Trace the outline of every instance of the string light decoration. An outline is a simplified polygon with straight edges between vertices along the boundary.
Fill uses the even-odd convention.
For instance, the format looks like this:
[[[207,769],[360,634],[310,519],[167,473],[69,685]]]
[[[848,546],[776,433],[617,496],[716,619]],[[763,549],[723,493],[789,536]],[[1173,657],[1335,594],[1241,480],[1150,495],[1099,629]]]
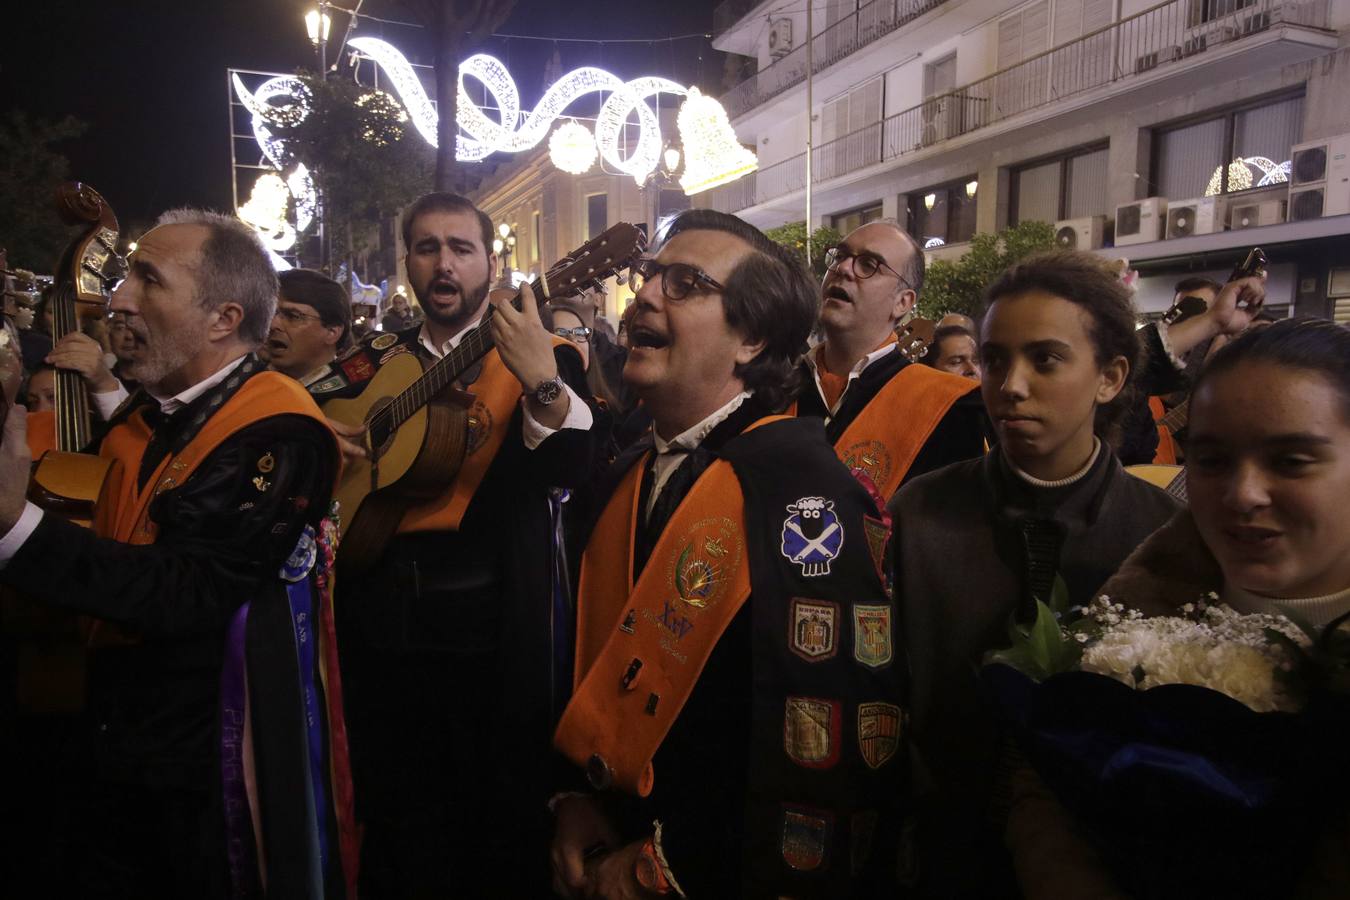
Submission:
[[[581,175],[590,170],[598,155],[594,138],[586,128],[574,120],[569,120],[555,130],[549,140],[550,159],[557,168],[570,174]]]
[[[403,125],[408,122],[408,114],[395,98],[386,92],[378,89],[364,94],[355,101],[356,105],[368,114],[363,119],[361,125],[363,138],[378,146],[385,146],[400,141],[404,133]]]
[[[248,200],[238,208],[237,213],[240,219],[254,228],[269,249],[280,252],[292,246],[296,239],[296,231],[286,218],[291,197],[290,188],[278,173],[266,171],[254,184]]]
[[[1265,157],[1254,156],[1236,158],[1228,166],[1228,191],[1239,191],[1285,183],[1289,180],[1291,161],[1277,163]],[[1214,171],[1205,190],[1205,196],[1214,196],[1221,193],[1222,186],[1223,166],[1218,166]],[[1254,183],[1253,167],[1261,172],[1261,178]]]
[[[757,169],[757,156],[737,141],[724,108],[715,99],[705,96],[695,87],[691,87],[677,117],[677,124],[684,147],[685,170],[679,182],[686,195],[692,195],[734,180]]]

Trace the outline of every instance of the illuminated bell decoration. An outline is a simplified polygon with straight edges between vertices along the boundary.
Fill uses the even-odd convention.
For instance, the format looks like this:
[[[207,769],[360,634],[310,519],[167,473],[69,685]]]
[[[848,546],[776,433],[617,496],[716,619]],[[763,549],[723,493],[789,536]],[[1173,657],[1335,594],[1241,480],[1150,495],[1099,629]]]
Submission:
[[[595,142],[589,130],[572,119],[562,124],[554,131],[549,140],[550,159],[559,170],[576,175],[584,174],[591,169],[598,155]]]
[[[697,88],[691,87],[677,117],[677,123],[684,149],[685,172],[679,181],[686,195],[693,195],[732,181],[757,169],[757,156],[737,141],[724,109],[718,101],[701,93]]]
[[[277,251],[288,249],[295,242],[296,234],[286,217],[291,196],[288,186],[278,173],[268,172],[259,177],[255,183],[248,200],[238,208],[237,213],[240,219],[252,226],[258,231],[266,246]]]

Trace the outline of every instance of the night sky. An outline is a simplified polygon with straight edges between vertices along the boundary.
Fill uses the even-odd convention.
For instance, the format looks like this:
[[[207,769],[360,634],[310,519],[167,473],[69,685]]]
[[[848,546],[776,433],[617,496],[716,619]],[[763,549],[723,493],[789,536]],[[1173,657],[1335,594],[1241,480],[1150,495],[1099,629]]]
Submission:
[[[314,0],[178,0],[171,2],[37,0],[8,7],[0,52],[0,86],[8,109],[19,108],[36,118],[55,119],[71,113],[89,124],[86,134],[59,147],[71,161],[71,174],[101,190],[127,225],[146,223],[165,208],[186,204],[228,209],[230,193],[226,68],[233,67],[282,72],[317,67],[316,54],[306,35],[302,16]],[[521,0],[500,33],[588,39],[656,38],[710,31],[715,0],[668,3],[598,0],[577,4]],[[635,44],[557,43],[564,71],[582,65],[599,65],[625,77],[651,74],[717,89],[723,60],[703,38]],[[507,61],[529,109],[541,93],[544,64],[554,51],[553,41],[493,38],[483,49]],[[356,34],[380,36],[399,47],[414,62],[432,62],[432,47],[426,30],[359,19]],[[408,22],[414,18],[394,0],[365,0],[360,12]],[[335,12],[332,38],[335,43],[348,17]],[[338,5],[352,8],[357,0],[342,0]]]

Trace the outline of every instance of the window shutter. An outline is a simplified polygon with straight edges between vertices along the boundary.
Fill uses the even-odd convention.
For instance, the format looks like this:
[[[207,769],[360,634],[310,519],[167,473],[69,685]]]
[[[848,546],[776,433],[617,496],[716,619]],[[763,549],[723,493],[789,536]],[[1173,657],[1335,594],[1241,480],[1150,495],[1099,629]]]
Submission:
[[[1021,61],[1022,28],[1022,17],[1020,13],[1005,18],[999,21],[998,30],[998,43],[996,69],[1000,71]]]
[[[1084,14],[1084,0],[1055,0],[1053,32],[1053,42],[1056,47],[1074,40],[1081,36],[1084,32],[1083,22]]]

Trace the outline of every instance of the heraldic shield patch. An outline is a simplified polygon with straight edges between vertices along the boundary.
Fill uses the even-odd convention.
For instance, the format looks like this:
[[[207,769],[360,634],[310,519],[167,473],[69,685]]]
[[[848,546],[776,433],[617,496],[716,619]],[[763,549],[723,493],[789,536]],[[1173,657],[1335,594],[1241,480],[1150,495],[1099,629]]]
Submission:
[[[790,608],[789,627],[789,642],[793,653],[809,662],[815,662],[835,657],[838,647],[839,605],[829,601],[793,598]]]
[[[802,567],[802,576],[816,577],[830,574],[830,563],[840,554],[844,539],[844,528],[834,511],[834,502],[821,497],[805,497],[785,507],[789,514],[783,523],[781,550],[783,556]]]
[[[785,806],[783,824],[781,848],[783,860],[789,867],[801,871],[814,871],[822,869],[826,862],[832,822],[832,817],[828,812],[807,807]]]
[[[854,604],[852,608],[854,633],[854,656],[857,661],[872,668],[882,668],[893,660],[892,619],[892,607],[887,605]]]
[[[783,732],[785,752],[792,760],[803,767],[820,769],[832,767],[839,759],[841,732],[841,706],[839,701],[797,697],[787,697]]]
[[[859,703],[858,712],[858,737],[860,753],[870,768],[877,769],[893,758],[900,744],[901,710],[897,705],[882,702]]]

